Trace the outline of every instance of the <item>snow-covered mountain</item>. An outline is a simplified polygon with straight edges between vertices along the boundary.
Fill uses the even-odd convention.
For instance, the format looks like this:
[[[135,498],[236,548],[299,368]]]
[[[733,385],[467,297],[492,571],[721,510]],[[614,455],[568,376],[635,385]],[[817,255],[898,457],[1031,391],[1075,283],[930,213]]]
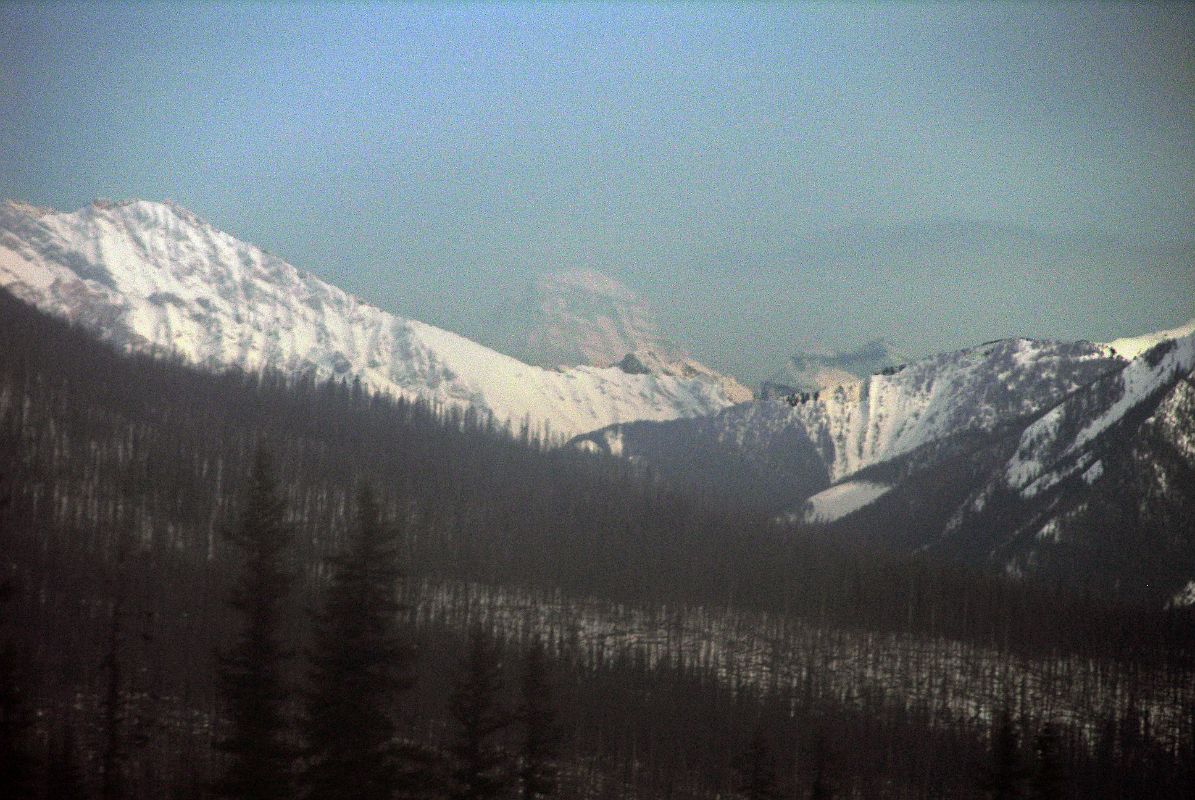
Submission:
[[[989,542],[989,556],[1013,573],[1065,574],[1081,563],[1088,572],[1126,583],[1135,581],[1184,605],[1195,601],[1195,536],[1195,331],[1178,339],[1157,337],[1157,343],[1117,370],[1082,388],[1011,437],[1011,447],[993,449],[1003,455],[959,501],[943,531],[946,547],[981,539],[981,531],[1000,530],[1003,535]]]
[[[630,352],[646,350],[658,353],[667,360],[675,360],[683,355],[678,347],[663,336],[649,304],[616,279],[595,270],[580,269],[543,273],[535,279],[528,308],[521,313],[525,325],[524,340],[519,354],[530,363],[546,367],[579,365],[610,366]]]
[[[1032,497],[1080,472],[1094,479],[1100,468],[1089,445],[1109,429],[1123,422],[1127,414],[1195,369],[1195,332],[1178,339],[1163,339],[1120,369],[1091,384],[1038,418],[1022,432],[1016,453],[1009,461],[1004,473],[1005,484],[1025,497]],[[1174,442],[1184,453],[1191,454],[1192,444],[1187,434]],[[1171,418],[1163,423],[1172,426],[1177,422],[1172,411]]]
[[[576,445],[644,461],[675,480],[693,481],[762,503],[783,520],[817,525],[896,548],[935,550],[1018,574],[1042,574],[1073,581],[1086,580],[1147,599],[1195,597],[1195,335],[1195,334],[1185,327],[1109,345],[1009,339],[937,356],[788,400],[773,397],[731,408],[705,418],[613,426],[578,438]],[[1156,343],[1144,352],[1126,344],[1139,341]]]
[[[753,399],[753,392],[733,378],[719,373],[686,354],[682,348],[662,335],[654,314],[648,304],[615,279],[594,270],[573,270],[543,274],[536,279],[530,304],[525,313],[526,328],[520,350],[529,363],[556,368],[583,365],[603,367],[617,365],[629,373],[701,379],[718,385],[732,402],[739,403]]]
[[[170,352],[198,365],[256,370],[266,366],[326,378],[358,378],[370,389],[451,406],[470,406],[516,426],[527,422],[554,435],[572,436],[614,423],[640,419],[659,420],[712,413],[733,404],[724,387],[706,377],[632,373],[616,367],[581,366],[560,371],[531,366],[445,330],[384,312],[252,245],[221,232],[183,208],[170,203],[99,201],[74,213],[63,213],[11,201],[0,206],[0,286],[43,310],[75,322],[126,348]]]
[[[679,437],[707,436],[737,449],[766,447],[766,441],[793,431],[810,443],[824,468],[828,481],[837,482],[867,467],[899,456],[938,439],[967,431],[987,431],[1052,406],[1069,393],[1115,368],[1122,361],[1095,344],[1014,339],[936,356],[900,368],[887,369],[863,379],[855,378],[829,389],[790,398],[768,397],[755,404],[730,408],[709,419],[672,425]],[[632,441],[618,430],[597,432],[584,438],[594,446],[610,436],[622,442],[623,453],[639,455]]]

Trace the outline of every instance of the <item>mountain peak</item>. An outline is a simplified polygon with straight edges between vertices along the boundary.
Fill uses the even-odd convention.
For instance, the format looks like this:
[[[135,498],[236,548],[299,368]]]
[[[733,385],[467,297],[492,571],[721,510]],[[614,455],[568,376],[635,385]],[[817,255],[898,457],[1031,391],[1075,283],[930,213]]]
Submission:
[[[447,331],[390,314],[217,229],[180,205],[137,200],[114,202],[101,200],[75,212],[63,213],[10,203],[0,215],[0,286],[45,311],[73,321],[125,348],[169,352],[195,364],[255,371],[265,367],[326,378],[358,378],[372,390],[453,407],[473,407],[504,422],[568,436],[616,422],[710,413],[733,403],[716,381],[665,374],[630,375],[620,369],[585,367],[560,372],[531,366]],[[591,276],[581,276],[582,283],[607,292],[612,288]]]
[[[542,274],[535,280],[530,307],[525,311],[527,322],[521,349],[528,362],[546,367],[583,365],[606,366],[615,364],[628,352],[653,350],[671,361],[682,358],[686,355],[662,335],[654,313],[648,304],[616,279],[594,270],[577,269]]]

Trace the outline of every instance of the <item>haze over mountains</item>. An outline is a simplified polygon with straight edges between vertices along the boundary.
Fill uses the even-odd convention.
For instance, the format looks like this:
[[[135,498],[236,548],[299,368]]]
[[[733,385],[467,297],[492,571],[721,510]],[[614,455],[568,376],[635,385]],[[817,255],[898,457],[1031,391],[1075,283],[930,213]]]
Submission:
[[[10,202],[0,208],[0,284],[18,297],[127,349],[169,352],[200,366],[254,370],[267,366],[320,379],[359,380],[366,389],[488,414],[501,423],[574,439],[574,445],[651,465],[672,480],[749,498],[782,520],[829,527],[895,548],[939,550],[1018,574],[1089,573],[1095,581],[1160,600],[1184,597],[1195,574],[1195,540],[1187,522],[1195,512],[1195,420],[1191,387],[1195,360],[1195,325],[1104,344],[1009,339],[912,361],[881,339],[849,352],[796,354],[766,382],[758,402],[744,386],[691,360],[662,334],[648,307],[623,285],[595,271],[574,271],[541,277],[537,305],[527,318],[526,364],[445,330],[383,312],[252,245],[238,241],[174,204],[97,202],[71,214]],[[1133,532],[1131,545],[1117,539],[1116,526]]]
[[[626,354],[639,350],[652,350],[667,358],[679,358],[681,350],[661,333],[656,316],[648,304],[620,282],[595,270],[568,270],[541,274],[535,278],[532,297],[527,308],[521,310],[525,327],[523,357],[529,363],[547,367],[585,363],[604,367],[614,364]]]

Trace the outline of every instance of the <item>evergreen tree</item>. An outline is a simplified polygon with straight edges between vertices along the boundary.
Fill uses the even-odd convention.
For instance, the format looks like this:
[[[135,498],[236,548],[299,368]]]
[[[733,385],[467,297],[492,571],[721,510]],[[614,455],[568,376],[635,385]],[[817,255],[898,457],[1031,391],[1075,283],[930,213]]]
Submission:
[[[125,724],[127,720],[127,708],[123,691],[123,674],[121,656],[124,635],[123,631],[126,598],[123,585],[119,579],[109,627],[108,645],[104,660],[104,666],[107,676],[103,703],[104,741],[101,755],[101,800],[120,800],[126,795],[126,775],[127,751],[125,737]]]
[[[0,642],[0,798],[24,798],[33,796],[32,781],[33,759],[29,751],[32,719],[21,685],[18,666],[22,661],[16,645],[9,635]],[[15,592],[11,581],[0,582],[0,625],[7,630],[11,617],[8,605]],[[9,533],[7,510],[11,502],[11,491],[0,473],[0,535]]]
[[[45,783],[45,797],[49,800],[85,800],[88,796],[85,784],[73,727],[67,725],[59,732],[51,743]]]
[[[832,756],[828,739],[824,733],[820,732],[814,738],[812,745],[812,761],[813,781],[810,791],[810,800],[832,800],[834,793],[834,786],[831,780],[830,772],[832,764]]]
[[[1034,747],[1036,758],[1035,769],[1030,781],[1031,797],[1035,800],[1057,800],[1064,796],[1067,779],[1066,769],[1061,750],[1061,742],[1057,727],[1052,723],[1047,722],[1035,738]]]
[[[33,759],[29,750],[32,718],[25,695],[22,690],[18,667],[21,662],[16,646],[11,639],[6,639],[0,643],[0,797],[17,799],[33,797],[32,777],[33,773]],[[0,584],[0,609],[4,609],[11,592],[11,583]]]
[[[523,727],[519,767],[520,795],[525,800],[550,797],[556,794],[556,761],[559,744],[559,735],[555,726],[553,700],[548,678],[547,657],[541,640],[537,636],[528,650],[521,679],[521,701],[518,717]]]
[[[757,728],[752,737],[747,749],[733,759],[732,766],[736,774],[736,791],[746,800],[776,800],[779,796],[776,780],[775,761],[765,739],[762,728]]]
[[[218,742],[219,749],[228,756],[226,768],[216,787],[220,796],[242,800],[287,800],[294,796],[292,770],[295,751],[290,738],[287,715],[288,689],[285,671],[290,655],[283,633],[286,601],[293,579],[288,550],[292,534],[284,519],[284,508],[277,491],[270,460],[263,448],[258,450],[251,473],[243,513],[237,526],[228,535],[244,557],[241,570],[230,605],[243,616],[243,627],[233,647],[221,657],[220,676],[230,720],[228,734]]]
[[[395,706],[399,695],[413,684],[408,668],[410,656],[397,631],[400,608],[397,597],[400,574],[395,530],[380,523],[378,506],[368,486],[359,491],[357,520],[343,553],[334,560],[334,572],[323,608],[317,616],[304,724],[306,739],[306,766],[302,781],[308,797],[319,800],[347,799],[378,800],[392,797],[404,773],[396,745]]]
[[[496,647],[480,628],[475,628],[470,635],[463,669],[451,699],[450,710],[456,725],[456,737],[449,747],[452,758],[450,797],[456,800],[487,800],[503,795],[509,784],[509,761],[497,738],[511,721],[501,706],[500,695],[502,690],[501,667]]]
[[[991,761],[981,774],[980,787],[994,800],[1011,800],[1022,797],[1025,772],[1021,759],[1019,735],[1006,708],[1002,713],[992,735],[991,754]]]

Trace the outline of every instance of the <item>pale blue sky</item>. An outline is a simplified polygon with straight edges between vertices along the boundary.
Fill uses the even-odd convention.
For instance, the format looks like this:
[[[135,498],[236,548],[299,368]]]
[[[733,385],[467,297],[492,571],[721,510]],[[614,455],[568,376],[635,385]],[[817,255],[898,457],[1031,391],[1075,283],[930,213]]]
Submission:
[[[754,381],[798,346],[847,346],[882,335],[918,354],[1008,335],[1102,338],[1181,323],[1195,314],[1195,5],[755,4],[578,5],[108,4],[0,4],[0,195],[71,210],[97,197],[175,199],[210,221],[390,310],[447,327],[508,351],[513,328],[503,316],[535,272],[580,267],[605,271],[649,299],[669,333],[714,366]]]

